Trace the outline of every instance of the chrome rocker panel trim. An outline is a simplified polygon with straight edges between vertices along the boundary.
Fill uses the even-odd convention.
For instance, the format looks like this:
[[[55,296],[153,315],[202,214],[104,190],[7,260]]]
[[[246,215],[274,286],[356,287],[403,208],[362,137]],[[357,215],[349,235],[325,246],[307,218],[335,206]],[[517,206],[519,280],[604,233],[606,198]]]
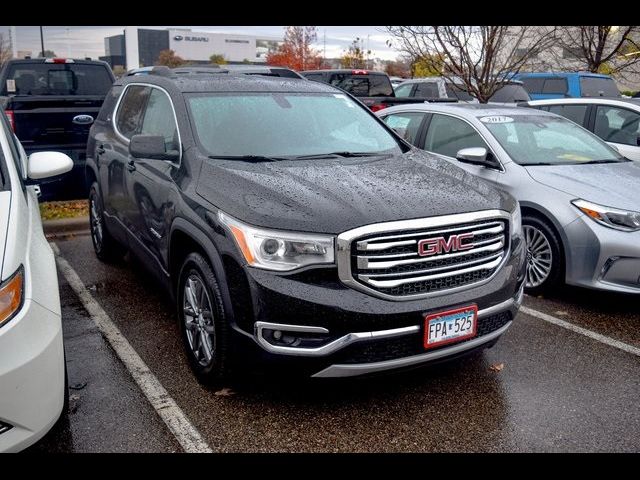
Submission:
[[[514,321],[510,321],[499,329],[486,335],[449,347],[428,353],[379,362],[356,364],[340,364],[332,365],[317,373],[311,376],[317,378],[340,377],[348,377],[355,376],[409,366],[453,355],[479,346],[497,338],[505,332],[511,325]]]

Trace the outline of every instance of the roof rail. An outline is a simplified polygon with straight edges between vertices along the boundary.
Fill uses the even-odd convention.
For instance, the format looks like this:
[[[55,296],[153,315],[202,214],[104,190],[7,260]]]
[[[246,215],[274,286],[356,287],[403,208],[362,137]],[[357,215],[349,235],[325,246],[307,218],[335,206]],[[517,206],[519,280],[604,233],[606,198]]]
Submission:
[[[174,74],[170,68],[166,66],[155,66],[150,70],[149,74],[161,76],[168,77],[174,76]]]

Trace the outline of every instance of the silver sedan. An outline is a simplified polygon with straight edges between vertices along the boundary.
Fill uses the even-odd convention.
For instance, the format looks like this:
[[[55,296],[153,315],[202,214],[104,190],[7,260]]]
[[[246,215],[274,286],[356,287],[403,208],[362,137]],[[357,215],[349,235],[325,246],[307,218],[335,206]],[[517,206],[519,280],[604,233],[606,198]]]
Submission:
[[[415,146],[433,152],[471,172],[496,184],[520,200],[523,218],[523,228],[528,247],[526,290],[532,294],[545,292],[563,281],[569,284],[598,289],[640,294],[640,163],[630,161],[589,131],[558,115],[528,108],[487,105],[450,104],[442,105],[424,103],[387,108],[377,113],[386,124]],[[429,189],[428,178],[424,187]]]

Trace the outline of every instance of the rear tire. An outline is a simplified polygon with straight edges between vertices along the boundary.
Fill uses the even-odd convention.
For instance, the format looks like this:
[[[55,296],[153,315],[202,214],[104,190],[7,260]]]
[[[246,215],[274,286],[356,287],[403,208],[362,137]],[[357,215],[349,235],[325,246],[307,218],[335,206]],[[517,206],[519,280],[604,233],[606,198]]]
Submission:
[[[108,263],[120,260],[126,252],[126,249],[113,238],[109,232],[104,222],[103,211],[104,211],[103,202],[99,190],[97,182],[94,182],[91,186],[89,193],[89,206],[90,228],[92,241],[96,255],[99,260]]]
[[[560,241],[554,230],[546,221],[534,216],[523,216],[522,223],[526,246],[526,259],[525,292],[531,295],[537,295],[548,293],[556,288],[562,283],[564,274],[564,258]]]
[[[185,351],[190,365],[199,381],[207,385],[218,384],[229,379],[231,375],[230,360],[230,329],[228,325],[222,297],[218,282],[207,260],[200,253],[191,253],[185,259],[181,267],[178,284],[177,299],[178,318]]]

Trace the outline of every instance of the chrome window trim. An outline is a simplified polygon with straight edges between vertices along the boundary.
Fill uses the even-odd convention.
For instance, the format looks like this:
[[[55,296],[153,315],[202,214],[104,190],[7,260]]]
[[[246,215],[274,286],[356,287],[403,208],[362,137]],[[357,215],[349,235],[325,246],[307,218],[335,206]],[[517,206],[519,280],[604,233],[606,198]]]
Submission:
[[[127,145],[130,143],[130,140],[119,131],[117,124],[118,113],[122,100],[130,86],[140,86],[144,87],[155,88],[163,92],[167,97],[172,110],[174,121],[178,136],[179,158],[177,163],[166,160],[164,161],[176,168],[180,168],[183,153],[181,136],[174,105],[170,95],[167,90],[162,87],[155,85],[139,82],[132,82],[125,85],[120,95],[114,108],[112,117],[111,119],[112,127],[117,136]],[[146,105],[144,114],[146,114]]]
[[[511,215],[508,211],[494,209],[482,211],[398,221],[384,222],[360,227],[341,233],[336,237],[335,258],[338,269],[338,276],[342,283],[349,287],[375,297],[393,301],[407,301],[449,294],[477,287],[487,283],[495,277],[510,257],[511,247]],[[508,239],[507,248],[504,252],[504,257],[495,270],[489,277],[480,281],[457,287],[432,292],[401,296],[395,296],[383,293],[364,285],[353,278],[351,268],[351,246],[354,240],[365,235],[380,233],[392,233],[396,231],[433,228],[451,225],[475,222],[492,218],[506,220],[509,224],[509,228],[505,235]]]

